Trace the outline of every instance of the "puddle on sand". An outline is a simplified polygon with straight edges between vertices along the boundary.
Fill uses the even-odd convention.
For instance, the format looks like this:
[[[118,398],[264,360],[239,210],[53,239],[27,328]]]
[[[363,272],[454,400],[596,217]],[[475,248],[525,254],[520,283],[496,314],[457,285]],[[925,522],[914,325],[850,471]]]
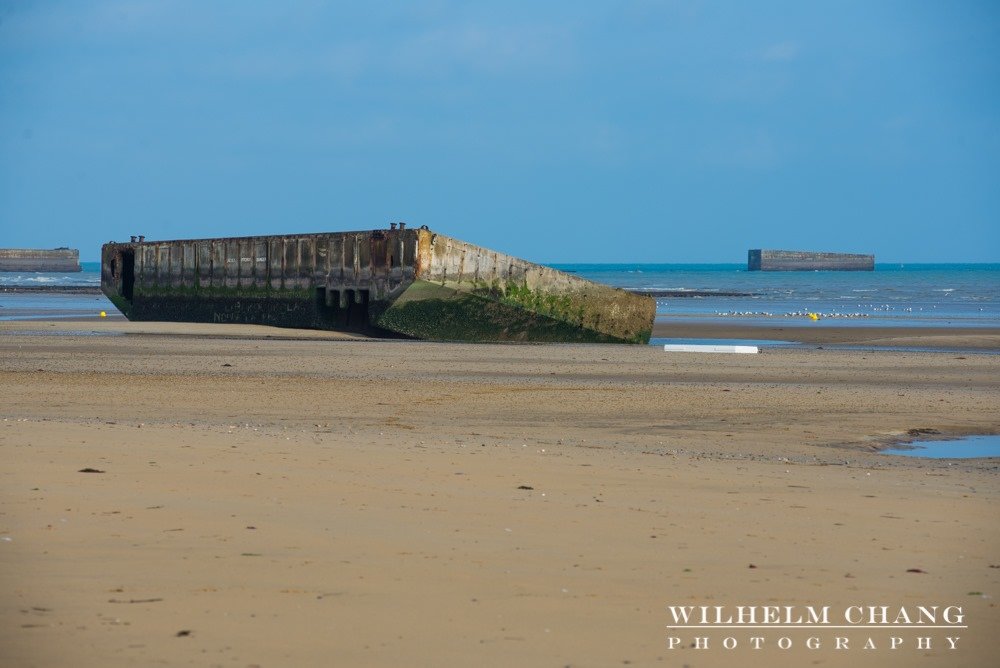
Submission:
[[[666,338],[659,337],[650,339],[650,345],[659,346],[666,344],[720,345],[746,345],[762,347],[798,347],[802,344],[787,341],[760,339],[731,339],[709,338]]]
[[[886,454],[930,458],[967,458],[1000,457],[1000,435],[979,435],[950,440],[916,441],[904,447],[883,450],[882,453]]]

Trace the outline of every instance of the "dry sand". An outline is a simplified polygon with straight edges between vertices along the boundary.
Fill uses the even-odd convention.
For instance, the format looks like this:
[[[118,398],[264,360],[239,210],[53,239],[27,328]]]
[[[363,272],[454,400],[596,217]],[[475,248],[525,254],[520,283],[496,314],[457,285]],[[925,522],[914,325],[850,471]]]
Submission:
[[[992,666],[1000,649],[1000,560],[998,460],[934,461],[880,455],[877,448],[917,428],[952,433],[998,433],[1000,355],[789,350],[746,356],[668,354],[654,347],[580,345],[498,346],[355,340],[333,334],[228,326],[115,323],[0,323],[0,665],[7,666],[439,666],[804,665]],[[710,631],[710,650],[668,649],[671,622],[666,605],[829,605],[835,615],[852,605],[962,605],[968,627],[962,631]],[[750,635],[766,637],[764,650],[749,649]],[[836,636],[850,637],[850,650],[833,650]],[[932,637],[931,651],[916,649],[917,636]],[[741,643],[734,651],[720,648],[727,634]],[[961,636],[957,650],[948,650],[944,635]],[[903,647],[888,650],[889,635],[904,637]],[[774,647],[782,635],[794,642],[788,651]],[[820,638],[820,650],[805,649],[808,636]],[[860,649],[870,635],[879,649]]]

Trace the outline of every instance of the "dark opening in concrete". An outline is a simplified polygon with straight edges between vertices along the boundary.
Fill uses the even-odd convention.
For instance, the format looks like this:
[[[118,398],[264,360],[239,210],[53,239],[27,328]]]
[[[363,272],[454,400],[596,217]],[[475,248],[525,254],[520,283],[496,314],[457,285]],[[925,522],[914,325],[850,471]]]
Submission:
[[[134,284],[135,280],[134,269],[134,251],[131,249],[124,249],[122,252],[122,296],[130,302],[133,298]]]
[[[368,309],[369,301],[369,290],[329,290],[325,287],[316,287],[315,292],[315,304],[316,312],[322,321],[332,323],[339,327],[349,329],[361,331],[368,329],[369,323]]]

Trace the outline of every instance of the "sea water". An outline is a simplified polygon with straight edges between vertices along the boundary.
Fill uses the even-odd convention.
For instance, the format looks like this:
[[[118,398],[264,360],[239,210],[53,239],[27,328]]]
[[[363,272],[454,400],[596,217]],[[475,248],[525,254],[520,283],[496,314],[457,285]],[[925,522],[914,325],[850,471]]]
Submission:
[[[87,262],[81,264],[82,272],[0,272],[0,289],[7,287],[32,288],[31,292],[0,292],[0,320],[25,320],[45,318],[68,318],[93,317],[104,311],[110,315],[117,314],[117,310],[107,298],[94,292],[100,288],[100,262]],[[67,288],[91,288],[94,290],[83,293],[59,292]],[[48,287],[52,291],[44,291]]]
[[[0,272],[0,286],[12,286],[46,288],[75,287],[80,286],[100,288],[100,262],[81,262],[81,272]]]
[[[966,327],[1000,326],[1000,264],[880,264],[871,272],[810,271],[804,272],[749,272],[745,265],[727,264],[559,264],[553,266],[591,280],[633,290],[670,291],[672,296],[657,297],[657,314],[661,317],[733,322],[779,322],[783,325],[932,326]],[[819,320],[808,319],[808,313],[818,314]]]
[[[749,272],[743,264],[556,264],[550,265],[584,278],[631,290],[670,291],[671,296],[657,298],[657,317],[720,322],[779,322],[784,326],[866,325],[975,327],[1000,326],[1000,264],[878,264],[873,272]],[[0,272],[0,286],[20,286],[53,287],[53,293],[27,292],[0,292],[0,319],[92,315],[104,309],[110,315],[117,312],[103,295],[55,292],[63,287],[100,287],[100,263],[87,261],[79,273]],[[819,321],[809,320],[807,313],[819,314]]]

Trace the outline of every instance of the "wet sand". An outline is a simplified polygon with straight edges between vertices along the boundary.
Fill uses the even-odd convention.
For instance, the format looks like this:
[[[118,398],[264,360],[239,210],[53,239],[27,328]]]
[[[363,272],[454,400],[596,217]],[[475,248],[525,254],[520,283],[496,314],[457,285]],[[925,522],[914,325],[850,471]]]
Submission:
[[[0,629],[0,663],[6,666],[231,665],[424,665],[428,666],[795,665],[993,666],[999,643],[1000,541],[997,524],[998,459],[935,461],[881,455],[877,450],[919,428],[950,434],[998,432],[1000,355],[783,349],[750,356],[668,354],[652,346],[548,345],[495,346],[364,340],[335,334],[251,327],[105,322],[0,323]],[[710,650],[691,649],[692,633],[667,631],[669,605],[823,605],[962,606],[967,630],[712,632]],[[851,650],[833,650],[836,635],[849,636]],[[750,634],[769,639],[762,650],[749,649]],[[740,640],[735,651],[720,648],[725,634]],[[930,651],[916,648],[917,635],[933,638]],[[960,635],[959,650],[948,650],[945,635]],[[901,648],[888,650],[889,635],[905,638]],[[682,636],[684,646],[668,650],[668,636]],[[809,635],[820,637],[820,650],[804,647]],[[774,646],[780,636],[792,638],[789,651]],[[860,649],[869,636],[880,649]]]
[[[805,324],[800,321],[769,324],[742,322],[737,319],[724,322],[661,318],[655,323],[652,335],[657,338],[688,338],[770,340],[816,345],[843,345],[878,348],[901,347],[1000,352],[1000,327],[964,327],[960,326],[910,327],[874,326],[860,324],[834,325],[825,322],[821,324]],[[106,319],[93,316],[52,319],[1,321],[4,331],[15,333],[62,332],[109,334],[169,334],[189,337],[228,336],[295,339],[363,339],[367,337],[351,333],[284,329],[246,325],[224,325],[148,322],[129,323],[120,314],[112,313]]]

